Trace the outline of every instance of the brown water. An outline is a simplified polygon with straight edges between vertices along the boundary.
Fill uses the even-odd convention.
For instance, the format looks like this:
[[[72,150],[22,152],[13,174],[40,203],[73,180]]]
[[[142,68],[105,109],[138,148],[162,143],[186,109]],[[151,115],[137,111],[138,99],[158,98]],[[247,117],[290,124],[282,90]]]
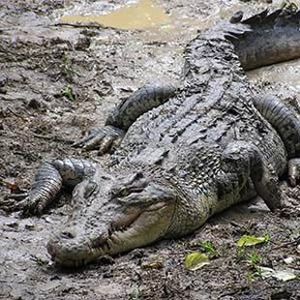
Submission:
[[[152,27],[155,27],[166,24],[170,22],[170,18],[169,17],[162,8],[156,5],[150,0],[142,0],[135,4],[130,6],[126,6],[105,15],[91,15],[83,16],[77,15],[63,16],[61,20],[62,22],[71,23],[78,23],[83,24],[94,23],[109,27],[128,30],[133,29],[144,29]]]

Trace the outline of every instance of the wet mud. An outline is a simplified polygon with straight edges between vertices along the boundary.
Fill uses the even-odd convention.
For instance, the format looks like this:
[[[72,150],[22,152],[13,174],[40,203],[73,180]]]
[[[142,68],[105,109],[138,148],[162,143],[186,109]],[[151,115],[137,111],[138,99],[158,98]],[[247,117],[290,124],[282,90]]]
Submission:
[[[196,35],[197,31],[206,27],[242,8],[248,14],[267,7],[278,6],[280,2],[227,0],[203,1],[78,1],[46,0],[40,1],[2,0],[0,6],[0,194],[1,200],[13,190],[29,188],[39,164],[43,161],[60,157],[87,157],[97,161],[101,160],[96,151],[85,152],[70,146],[91,128],[103,125],[105,117],[115,104],[146,82],[178,80],[181,76],[182,54],[185,44]],[[235,207],[215,217],[192,235],[175,241],[164,241],[114,258],[104,257],[97,262],[79,270],[62,270],[53,265],[45,247],[51,232],[57,230],[66,219],[70,208],[69,195],[63,194],[56,205],[40,217],[21,218],[17,212],[8,214],[0,210],[0,299],[216,299],[300,299],[300,275],[299,216],[272,214],[261,202]],[[249,77],[257,87],[276,94],[291,104],[299,113],[300,63],[296,61],[251,72]],[[196,271],[187,271],[184,266],[184,258],[188,253],[201,250],[201,242],[210,241],[215,245],[218,253],[208,265]],[[248,258],[255,253],[261,257],[260,265],[278,270],[291,270],[299,277],[285,282],[274,278],[262,278]],[[240,252],[235,243],[244,234],[257,235],[270,235],[270,243]],[[300,187],[291,188],[283,181],[284,195],[299,207]],[[136,24],[119,18],[125,10],[127,16],[130,12],[129,4],[142,17]],[[83,17],[75,22],[70,16],[97,16],[96,20]]]

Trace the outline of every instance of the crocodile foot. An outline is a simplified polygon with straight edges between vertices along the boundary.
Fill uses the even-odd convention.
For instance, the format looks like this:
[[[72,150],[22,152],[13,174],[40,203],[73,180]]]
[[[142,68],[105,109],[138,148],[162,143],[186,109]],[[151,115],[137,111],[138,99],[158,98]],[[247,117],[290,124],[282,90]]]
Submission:
[[[47,201],[45,201],[44,196],[45,195],[41,194],[37,193],[38,194],[33,195],[29,192],[24,192],[26,193],[18,194],[11,194],[7,196],[2,200],[0,202],[0,209],[6,212],[12,212],[21,211],[21,215],[24,217],[27,217],[35,215],[41,215],[47,205]]]
[[[12,212],[21,210],[25,209],[28,205],[29,201],[28,194],[26,191],[25,193],[17,194],[11,194],[7,196],[2,200],[0,202],[0,209],[7,212]]]
[[[95,129],[90,132],[88,136],[85,137],[79,141],[73,144],[73,147],[80,147],[86,150],[94,150],[98,149],[99,151],[99,155],[103,155],[104,154],[112,151],[115,147],[119,145],[124,135],[124,131],[120,129],[113,126],[108,125],[101,128]]]

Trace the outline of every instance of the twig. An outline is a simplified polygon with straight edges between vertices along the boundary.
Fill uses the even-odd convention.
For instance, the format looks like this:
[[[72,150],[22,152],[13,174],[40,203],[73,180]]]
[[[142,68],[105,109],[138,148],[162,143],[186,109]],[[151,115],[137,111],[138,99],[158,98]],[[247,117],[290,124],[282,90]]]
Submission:
[[[13,114],[15,116],[23,120],[24,121],[28,121],[28,119],[27,119],[21,115],[12,110],[12,108],[11,107],[7,107],[7,110]]]
[[[291,245],[295,245],[293,244],[298,245],[300,242],[300,236],[295,239],[295,240],[287,242],[277,246],[278,247],[275,247],[271,250],[277,250]]]
[[[57,142],[61,142],[67,144],[72,144],[75,142],[71,140],[67,140],[63,138],[61,138],[57,136],[42,135],[38,134],[33,134],[34,137],[46,140],[51,140]]]
[[[113,26],[106,26],[101,24],[95,23],[89,23],[83,24],[77,23],[59,22],[61,23],[56,23],[49,26],[56,26],[54,27],[63,26],[69,26],[77,28],[87,28],[104,29],[110,29],[114,30],[118,32],[121,31],[126,31],[126,29],[111,27]],[[136,32],[140,32],[143,30],[135,29]]]
[[[92,23],[85,24],[73,23],[62,22],[60,23],[56,23],[51,26],[69,26],[77,28],[89,28],[102,29],[106,29],[111,27],[107,27],[100,24]]]

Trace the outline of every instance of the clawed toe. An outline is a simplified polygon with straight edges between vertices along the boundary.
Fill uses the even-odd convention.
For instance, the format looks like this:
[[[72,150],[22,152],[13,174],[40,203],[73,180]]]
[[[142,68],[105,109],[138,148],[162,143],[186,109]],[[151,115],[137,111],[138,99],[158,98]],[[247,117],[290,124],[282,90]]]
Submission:
[[[28,193],[27,192],[25,193],[17,194],[13,194],[7,195],[4,199],[0,201],[0,209],[8,213],[19,211],[21,211],[21,216],[26,217],[33,215],[40,215],[44,207],[39,206],[43,202],[40,202],[40,197],[30,197]]]
[[[288,170],[289,182],[292,187],[294,187],[299,183],[300,177],[300,160],[299,158],[295,158],[290,160],[289,161],[288,166]]]
[[[123,130],[120,129],[112,126],[105,126],[105,127],[95,130],[91,131],[89,135],[86,137],[77,142],[72,145],[74,147],[79,147],[85,150],[99,150],[99,155],[101,155],[110,152],[113,148],[119,144],[124,134]]]
[[[29,202],[28,195],[27,193],[22,193],[24,194],[12,194],[10,195],[0,202],[0,209],[1,209],[7,212],[11,212],[23,210]]]

